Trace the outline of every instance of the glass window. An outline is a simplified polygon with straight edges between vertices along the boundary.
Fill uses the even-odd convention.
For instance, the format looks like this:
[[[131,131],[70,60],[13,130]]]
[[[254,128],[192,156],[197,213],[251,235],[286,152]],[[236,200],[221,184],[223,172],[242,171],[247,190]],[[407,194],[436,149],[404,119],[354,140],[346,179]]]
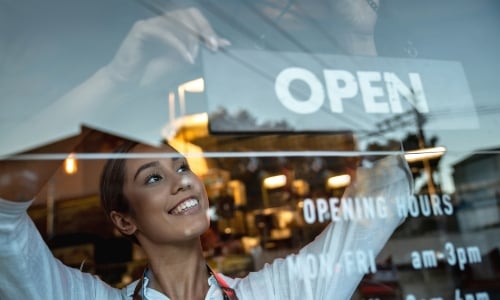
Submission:
[[[32,296],[39,284],[48,297],[68,294],[48,276],[39,281],[15,274],[56,271],[52,255],[67,265],[98,276],[97,291],[106,283],[117,289],[135,287],[136,280],[145,277],[146,300],[148,288],[172,297],[172,291],[154,284],[159,245],[170,245],[178,227],[189,233],[195,221],[169,227],[169,218],[183,216],[189,220],[206,198],[205,211],[210,220],[199,229],[202,260],[225,277],[237,294],[290,299],[492,299],[500,298],[500,184],[499,92],[500,2],[492,0],[447,0],[425,1],[389,0],[227,0],[43,1],[24,0],[0,2],[0,199],[0,267],[10,285],[0,287],[0,297]],[[116,165],[107,184],[99,186],[106,160],[126,159],[125,169]],[[147,201],[146,192],[167,193],[164,216]],[[132,230],[112,210],[141,221]],[[30,260],[26,251],[47,244],[49,249]],[[26,209],[36,228],[18,224],[30,223],[19,213]],[[74,283],[73,273],[62,267],[61,277]],[[207,194],[191,193],[199,180]],[[95,282],[78,285],[74,292],[84,291]],[[134,164],[146,160],[147,164],[131,174]],[[108,194],[122,202],[111,204],[104,199]],[[254,288],[270,277],[265,289]],[[141,170],[154,171],[145,179]],[[211,293],[208,286],[203,286],[202,294]],[[34,285],[22,291],[25,281]],[[141,188],[132,184],[143,178]],[[244,278],[239,286],[232,278]]]

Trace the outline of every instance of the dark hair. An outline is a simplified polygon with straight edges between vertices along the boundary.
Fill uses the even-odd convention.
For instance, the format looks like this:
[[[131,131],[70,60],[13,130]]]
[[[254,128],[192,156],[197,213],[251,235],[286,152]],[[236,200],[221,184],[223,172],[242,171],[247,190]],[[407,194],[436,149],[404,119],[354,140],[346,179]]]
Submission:
[[[101,204],[107,216],[109,217],[111,212],[114,211],[125,213],[130,212],[129,200],[124,195],[123,191],[125,176],[125,168],[126,158],[111,158],[106,163],[101,174],[100,183],[100,194]],[[113,154],[128,153],[139,143],[131,141],[126,141],[114,150]],[[135,241],[135,237],[131,238]]]

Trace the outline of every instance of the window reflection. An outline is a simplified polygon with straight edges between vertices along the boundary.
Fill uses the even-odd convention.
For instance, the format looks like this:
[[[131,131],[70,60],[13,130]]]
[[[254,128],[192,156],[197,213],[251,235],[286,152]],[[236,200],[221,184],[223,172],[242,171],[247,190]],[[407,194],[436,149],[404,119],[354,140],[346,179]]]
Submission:
[[[121,141],[131,139],[158,146],[167,141],[186,154],[194,170],[202,176],[209,196],[212,215],[211,228],[203,238],[204,254],[224,275],[243,276],[278,258],[293,253],[314,239],[334,217],[341,202],[352,207],[352,218],[357,218],[355,207],[361,207],[365,218],[384,216],[384,204],[342,199],[348,185],[326,183],[332,178],[349,178],[354,183],[358,166],[370,167],[382,158],[405,152],[414,180],[415,194],[397,203],[397,213],[407,218],[378,253],[356,252],[346,264],[366,271],[353,299],[495,299],[499,294],[499,262],[498,119],[498,79],[498,4],[493,1],[436,1],[431,3],[402,1],[261,1],[133,1],[127,4],[116,1],[93,1],[69,5],[63,1],[50,1],[42,5],[29,1],[1,4],[2,26],[0,54],[3,62],[0,71],[2,162],[14,160],[32,164],[39,160],[66,159],[74,151],[79,171],[69,177],[61,167],[43,187],[29,213],[54,254],[67,264],[98,275],[114,286],[124,286],[139,277],[146,260],[140,249],[114,232],[100,209],[96,179],[106,155]],[[290,113],[275,98],[275,74],[288,67],[302,70],[301,77],[288,77],[285,93],[299,108]],[[60,151],[57,145],[68,137],[86,135],[84,141],[70,151]],[[285,176],[285,185],[269,187],[263,181],[273,175]],[[215,102],[222,105],[222,110],[212,109]]]

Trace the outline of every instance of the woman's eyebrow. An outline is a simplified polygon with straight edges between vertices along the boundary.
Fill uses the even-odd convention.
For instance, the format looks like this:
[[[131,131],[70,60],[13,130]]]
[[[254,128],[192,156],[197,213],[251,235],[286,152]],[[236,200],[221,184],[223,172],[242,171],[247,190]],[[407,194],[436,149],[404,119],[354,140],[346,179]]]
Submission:
[[[140,172],[148,168],[153,167],[157,167],[159,165],[159,161],[152,161],[140,166],[136,172],[134,176],[134,181],[135,181]]]

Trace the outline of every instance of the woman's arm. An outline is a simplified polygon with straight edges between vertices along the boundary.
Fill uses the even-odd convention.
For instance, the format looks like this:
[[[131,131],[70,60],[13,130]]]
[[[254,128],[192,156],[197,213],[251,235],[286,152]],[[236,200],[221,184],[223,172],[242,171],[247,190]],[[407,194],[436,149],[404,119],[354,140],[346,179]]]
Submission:
[[[375,201],[380,201],[382,211],[375,218],[364,218],[344,220],[340,211],[341,220],[331,223],[315,240],[305,247],[296,255],[291,255],[284,259],[279,259],[265,266],[261,271],[252,273],[244,279],[229,282],[234,285],[237,292],[244,299],[259,298],[274,299],[349,299],[364,275],[368,273],[376,272],[375,258],[394,231],[402,222],[404,218],[398,215],[397,206],[398,202],[410,196],[413,191],[411,174],[407,164],[402,156],[393,156],[380,160],[371,168],[358,168],[356,175],[356,179],[346,191],[342,199],[369,197]]]
[[[18,160],[12,157],[10,159],[0,160],[0,299],[111,299],[120,299],[119,291],[111,288],[97,278],[89,274],[85,274],[76,269],[70,268],[55,259],[26,212],[32,200],[60,165],[62,161],[50,160],[37,161],[27,160]],[[86,134],[77,137],[68,139],[25,154],[70,153],[81,141]]]
[[[65,266],[59,261],[55,259],[25,211],[32,202],[13,202],[0,199],[0,278],[0,299],[51,299],[55,300],[106,299],[121,299],[120,291],[110,287],[96,277]]]
[[[299,257],[317,256],[319,269],[315,279],[309,271],[313,299],[348,299],[352,294],[365,274],[376,273],[376,257],[397,227],[404,221],[404,217],[399,214],[398,205],[410,197],[413,192],[413,179],[407,163],[402,155],[387,157],[377,162],[370,168],[360,167],[357,171],[355,180],[348,188],[342,198],[345,200],[349,198],[368,198],[377,203],[375,208],[381,210],[374,216],[367,216],[343,219],[343,203],[340,212],[341,220],[330,224],[327,229],[310,244],[300,251]]]

